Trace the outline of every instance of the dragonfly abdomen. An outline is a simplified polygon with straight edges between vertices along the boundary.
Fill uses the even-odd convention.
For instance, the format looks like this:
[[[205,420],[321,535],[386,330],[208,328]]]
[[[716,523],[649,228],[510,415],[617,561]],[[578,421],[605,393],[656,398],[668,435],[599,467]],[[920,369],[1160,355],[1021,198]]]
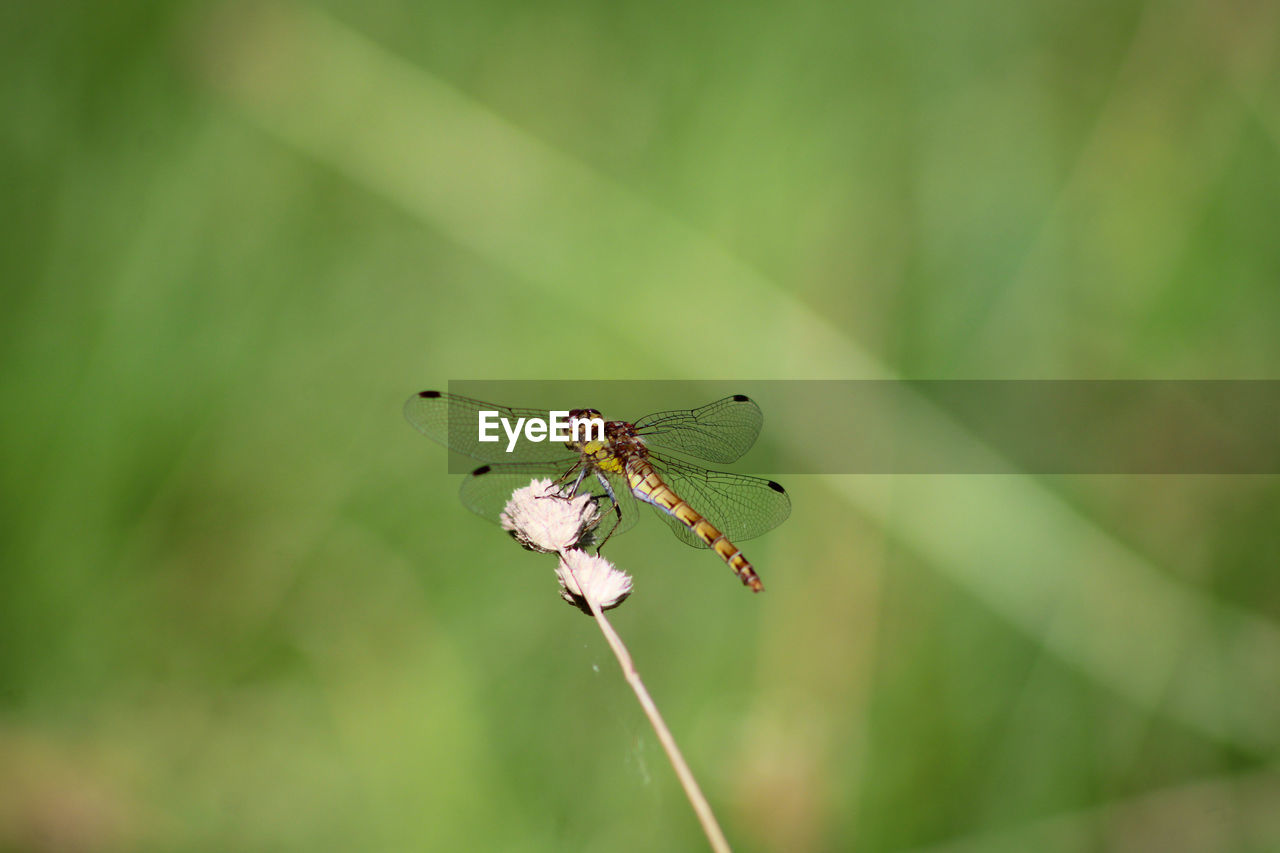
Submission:
[[[763,585],[751,564],[737,547],[717,528],[674,491],[647,461],[636,460],[626,466],[626,474],[632,491],[640,500],[652,504],[684,524],[696,536],[715,551],[753,592],[763,591]]]

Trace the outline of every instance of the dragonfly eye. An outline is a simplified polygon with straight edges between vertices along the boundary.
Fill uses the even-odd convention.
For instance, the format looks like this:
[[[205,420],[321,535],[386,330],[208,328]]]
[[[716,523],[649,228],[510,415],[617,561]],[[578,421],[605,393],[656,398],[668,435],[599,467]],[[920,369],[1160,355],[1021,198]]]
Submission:
[[[570,440],[566,443],[566,447],[576,450],[582,450],[587,443],[594,441],[604,441],[606,437],[605,423],[599,412],[593,409],[579,409],[570,411],[569,425],[570,429]]]

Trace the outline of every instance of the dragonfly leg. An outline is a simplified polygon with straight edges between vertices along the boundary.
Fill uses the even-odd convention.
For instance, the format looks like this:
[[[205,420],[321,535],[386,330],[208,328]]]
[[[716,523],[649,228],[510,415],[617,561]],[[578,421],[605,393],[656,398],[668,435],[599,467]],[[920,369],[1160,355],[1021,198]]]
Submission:
[[[566,480],[576,469],[578,472],[573,486],[570,490],[570,495],[576,495],[580,486],[584,479],[587,472],[586,467],[580,462],[570,469],[561,477],[561,481]]]
[[[614,522],[609,531],[597,546],[597,554],[600,553],[604,545],[618,528],[622,521],[622,513],[620,504],[613,490],[612,486],[604,475],[596,470],[596,476],[611,500],[613,504],[615,518]]]
[[[569,491],[569,496],[576,495],[579,487],[587,471],[578,463],[564,472],[552,482],[553,485],[562,486],[567,479],[577,471],[577,477],[572,488]],[[556,495],[545,494],[536,496],[539,498],[558,498],[565,499],[560,495]]]

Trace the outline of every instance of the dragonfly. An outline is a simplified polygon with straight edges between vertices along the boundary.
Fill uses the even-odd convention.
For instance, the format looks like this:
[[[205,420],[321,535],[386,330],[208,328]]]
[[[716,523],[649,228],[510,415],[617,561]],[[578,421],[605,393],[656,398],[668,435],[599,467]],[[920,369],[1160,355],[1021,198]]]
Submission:
[[[637,502],[651,506],[685,545],[712,549],[753,592],[763,591],[763,582],[735,542],[754,538],[781,524],[790,515],[790,498],[782,486],[772,480],[710,469],[670,454],[722,465],[738,460],[754,443],[764,422],[758,404],[745,395],[732,395],[695,409],[657,412],[633,421],[604,421],[603,435],[580,435],[567,443],[519,441],[509,453],[507,440],[480,442],[478,426],[480,412],[493,412],[513,425],[521,418],[547,420],[549,410],[509,407],[431,389],[411,396],[404,406],[405,417],[417,430],[454,451],[486,463],[469,474],[462,483],[459,495],[466,508],[496,523],[513,491],[543,477],[568,486],[570,495],[590,493],[604,516],[613,515],[613,527],[596,548],[611,536],[632,529],[639,513]],[[572,409],[569,418],[603,418],[595,409]]]

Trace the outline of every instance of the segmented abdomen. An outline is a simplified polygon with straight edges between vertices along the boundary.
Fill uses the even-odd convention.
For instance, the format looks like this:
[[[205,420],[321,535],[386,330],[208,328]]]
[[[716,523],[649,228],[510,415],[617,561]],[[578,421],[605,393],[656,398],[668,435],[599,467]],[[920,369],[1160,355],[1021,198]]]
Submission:
[[[651,464],[643,460],[634,460],[627,463],[626,473],[630,487],[637,498],[656,506],[679,521],[691,530],[693,534],[713,549],[753,592],[763,591],[763,585],[751,564],[728,538],[663,481]]]

